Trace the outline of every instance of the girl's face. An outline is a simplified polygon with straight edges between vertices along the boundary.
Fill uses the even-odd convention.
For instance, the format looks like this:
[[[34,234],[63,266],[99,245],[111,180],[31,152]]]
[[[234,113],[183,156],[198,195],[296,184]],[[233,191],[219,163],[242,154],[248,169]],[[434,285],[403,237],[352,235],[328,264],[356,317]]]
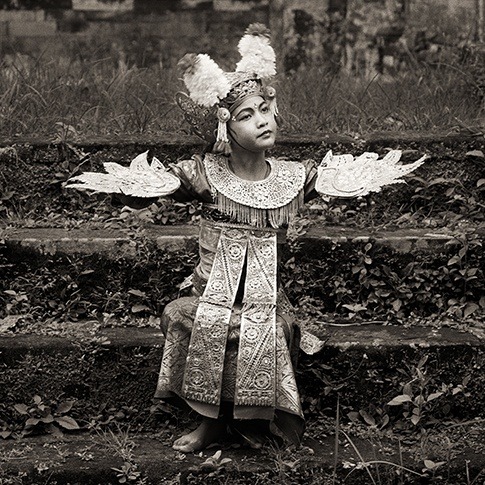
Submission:
[[[269,105],[263,97],[259,96],[252,96],[245,100],[232,114],[232,116],[228,123],[228,132],[232,140],[233,144],[235,143],[244,149],[253,152],[260,152],[271,148],[274,146],[277,128],[276,120],[270,109]]]

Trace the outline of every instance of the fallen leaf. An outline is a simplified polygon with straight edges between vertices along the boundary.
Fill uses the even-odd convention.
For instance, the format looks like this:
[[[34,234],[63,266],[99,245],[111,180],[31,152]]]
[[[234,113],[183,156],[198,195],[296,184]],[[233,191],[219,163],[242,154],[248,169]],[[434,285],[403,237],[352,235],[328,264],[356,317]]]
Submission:
[[[16,325],[18,321],[22,318],[22,315],[8,315],[2,319],[0,319],[0,333],[9,331],[13,329]]]
[[[481,158],[485,158],[485,157],[484,153],[480,150],[471,150],[473,151],[469,151],[464,155],[468,156]]]

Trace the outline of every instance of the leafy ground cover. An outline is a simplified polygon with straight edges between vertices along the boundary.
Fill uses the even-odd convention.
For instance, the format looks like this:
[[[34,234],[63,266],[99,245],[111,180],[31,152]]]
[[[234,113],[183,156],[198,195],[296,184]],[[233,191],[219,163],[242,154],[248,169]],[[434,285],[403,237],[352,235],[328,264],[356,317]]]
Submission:
[[[430,157],[426,164],[407,179],[408,183],[386,188],[380,193],[357,199],[344,200],[340,199],[316,200],[301,214],[304,219],[319,225],[340,225],[373,229],[379,227],[476,228],[483,224],[485,183],[482,167],[485,160],[483,134],[440,141],[412,139],[405,141],[394,134],[394,139],[371,142],[361,138],[343,142],[326,142],[324,137],[305,143],[296,141],[283,143],[276,147],[273,155],[299,160],[309,158],[319,161],[330,148],[336,153],[359,153],[363,151],[376,151],[384,154],[390,147],[404,150],[403,160],[414,160],[425,152]],[[10,146],[0,150],[2,169],[0,176],[0,224],[24,227],[72,227],[100,225],[121,227],[133,218],[129,211],[114,207],[105,195],[90,196],[65,188],[67,179],[84,171],[102,171],[102,162],[113,161],[128,163],[135,155],[149,148],[166,164],[200,151],[201,147],[188,144],[176,146],[141,139],[135,143],[96,147],[61,143],[39,146],[28,144]],[[157,224],[196,223],[200,212],[199,205],[173,203],[169,200],[161,200],[138,217]]]
[[[363,426],[339,426],[339,438],[335,439],[335,420],[315,419],[308,423],[311,428],[302,448],[283,448],[269,444],[258,450],[253,450],[236,439],[222,443],[196,455],[183,455],[168,449],[173,437],[186,423],[164,425],[163,432],[141,433],[120,425],[116,432],[107,429],[74,435],[57,440],[26,439],[21,442],[10,443],[0,453],[0,477],[4,485],[59,484],[75,484],[88,483],[82,479],[83,471],[101,462],[102,467],[97,477],[91,473],[91,483],[97,478],[108,484],[130,483],[137,485],[159,484],[162,476],[166,485],[195,484],[269,485],[276,483],[284,485],[378,484],[383,485],[417,483],[430,484],[465,485],[480,484],[484,472],[478,468],[476,463],[462,461],[462,452],[469,447],[477,449],[484,444],[479,422],[464,424],[462,428],[450,428],[447,434],[431,432],[412,445],[410,439],[399,442],[382,435],[379,431]],[[337,451],[338,464],[334,466],[329,453]],[[443,447],[443,440],[452,437],[453,443]],[[401,455],[396,457],[391,450],[399,448]],[[32,465],[29,470],[23,465],[28,460]],[[161,457],[156,464],[155,452]],[[152,463],[147,462],[147,455],[151,457]]]
[[[404,254],[375,242],[295,241],[283,256],[280,269],[283,283],[291,301],[298,307],[300,321],[320,322],[350,319],[356,321],[376,320],[404,325],[446,322],[455,325],[471,323],[470,318],[477,323],[484,306],[484,264],[481,238],[472,235],[463,237],[437,251],[422,250]],[[0,318],[10,318],[5,324],[18,329],[39,322],[45,325],[50,321],[79,321],[87,318],[104,322],[112,316],[128,322],[135,317],[157,318],[165,304],[178,296],[180,283],[191,273],[197,259],[195,243],[191,242],[185,249],[177,251],[159,249],[154,241],[144,236],[143,229],[125,233],[131,240],[137,255],[112,258],[101,255],[41,255],[18,247],[0,246],[0,264],[4,270],[0,286],[2,305]]]
[[[446,317],[446,324],[465,327],[482,322],[484,269],[481,239],[469,234],[484,227],[483,130],[483,70],[476,57],[465,56],[433,64],[417,64],[412,71],[392,78],[351,78],[317,68],[276,80],[283,122],[281,134],[298,135],[337,133],[350,135],[348,145],[321,143],[282,146],[277,155],[321,158],[327,149],[356,152],[367,148],[381,152],[389,147],[432,153],[433,175],[417,172],[405,187],[352,202],[320,201],[304,212],[293,230],[302,236],[311,225],[345,225],[360,228],[395,227],[447,228],[464,234],[456,245],[447,247],[432,261],[423,256],[415,265],[408,261],[389,272],[385,267],[396,255],[365,242],[353,252],[342,246],[332,247],[333,256],[315,264],[294,241],[284,267],[292,299],[300,305],[302,320],[314,321],[335,313],[359,322],[372,316],[408,325],[439,325],[436,316]],[[178,291],[173,287],[187,275],[194,263],[195,253],[155,254],[143,237],[142,224],[197,223],[200,207],[163,201],[139,213],[112,206],[107,196],[92,197],[64,190],[66,179],[82,170],[98,170],[105,160],[125,161],[146,147],[145,140],[185,135],[182,119],[173,102],[173,93],[181,87],[174,72],[155,66],[144,69],[103,58],[75,57],[54,62],[15,56],[2,60],[0,72],[0,139],[9,141],[0,150],[0,224],[4,227],[97,227],[128,230],[139,250],[138,264],[84,257],[52,257],[47,265],[30,255],[13,260],[0,236],[1,304],[0,318],[10,331],[21,333],[34,330],[44,334],[58,335],[65,321],[81,324],[84,318],[95,320],[100,327],[109,327],[120,316],[122,324],[157,325],[159,309]],[[406,457],[401,467],[369,463],[358,454],[338,465],[347,483],[396,483],[409,483],[413,476],[403,466],[418,460],[423,483],[479,483],[484,474],[463,463],[458,474],[450,478],[452,462],[467,445],[476,450],[483,449],[482,421],[458,419],[463,410],[483,412],[469,405],[468,387],[484,388],[479,376],[484,357],[479,352],[459,382],[450,374],[440,373],[439,362],[411,361],[392,377],[395,393],[378,402],[370,396],[367,405],[350,406],[352,381],[334,367],[313,367],[307,363],[305,371],[327,387],[325,396],[311,396],[311,381],[307,381],[305,408],[308,419],[308,436],[315,441],[341,431],[341,445],[349,447],[361,437],[385,449],[391,439]],[[144,471],[136,461],[132,443],[138,431],[163,427],[159,438],[167,442],[188,423],[171,409],[128,406],[81,407],[79,400],[87,388],[71,387],[69,395],[37,396],[27,387],[14,407],[2,408],[1,436],[19,438],[9,458],[33,452],[23,434],[76,432],[76,426],[105,434],[108,451],[119,453],[124,462],[115,472],[119,483],[144,483]],[[318,476],[307,460],[309,451],[267,449],[263,450],[276,471],[260,477],[226,473],[220,456],[215,458],[209,475],[188,474],[186,483],[306,483],[339,482],[331,472]],[[375,132],[395,132],[466,133],[468,138],[451,144],[404,142],[367,143],[361,136]],[[103,357],[106,342],[94,338],[79,345],[78,353],[65,361],[72,378]],[[102,135],[113,140],[137,139],[128,149],[85,147],[81,141]],[[33,379],[49,379],[49,362],[31,360],[28,364]],[[34,135],[53,144],[41,151],[14,141]],[[185,147],[171,147],[156,155],[167,163],[180,157]],[[375,369],[369,366],[361,378],[378,382]],[[22,484],[22,477],[0,476],[1,483]],[[39,474],[48,472],[49,466],[39,461]],[[145,356],[132,356],[144,369]],[[86,448],[80,460],[90,460],[90,448]],[[344,261],[345,275],[334,269]],[[129,423],[135,423],[135,430],[128,432]],[[321,297],[322,287],[327,289],[324,301]]]
[[[408,183],[384,189],[381,193],[354,200],[317,200],[302,213],[290,231],[290,237],[304,236],[311,227],[341,226],[354,227],[371,233],[380,228],[423,228],[453,232],[454,242],[436,253],[417,252],[407,258],[371,243],[299,248],[296,238],[282,268],[290,296],[309,320],[322,319],[338,314],[360,319],[374,318],[403,323],[421,318],[455,319],[475,317],[483,310],[483,277],[484,269],[481,232],[484,226],[485,182],[481,168],[484,162],[483,141],[477,136],[444,142],[429,141],[423,145],[416,141],[396,142],[412,158],[424,151],[432,154],[429,162],[408,179]],[[144,228],[154,224],[197,224],[200,214],[199,204],[179,204],[163,199],[141,212],[115,206],[107,195],[91,196],[65,188],[66,179],[82,170],[101,170],[103,161],[129,159],[142,149],[137,145],[95,148],[90,149],[69,144],[54,144],[40,147],[24,145],[5,150],[2,156],[3,197],[0,201],[0,217],[4,227],[100,228],[125,232],[139,251],[139,260],[135,265],[122,261],[108,268],[105,261],[94,258],[71,258],[64,262],[35,263],[36,258],[26,256],[24,262],[3,261],[6,277],[2,282],[3,315],[21,315],[29,321],[57,318],[63,319],[99,318],[102,313],[129,314],[136,298],[137,308],[155,315],[167,300],[175,296],[173,285],[165,286],[166,271],[172,271],[168,281],[174,282],[173,274],[187,276],[195,260],[195,248],[189,257],[158,252],[144,236]],[[336,151],[369,150],[384,151],[388,143],[357,140],[348,144],[295,143],[282,145],[276,155],[320,159],[330,147]],[[167,164],[176,160],[187,148],[160,145],[153,147]],[[153,276],[149,282],[145,280],[147,263]],[[113,288],[113,295],[106,294],[104,287]]]
[[[0,481],[6,485],[22,485],[56,483],[85,483],[75,474],[99,460],[104,460],[103,483],[132,483],[137,485],[159,483],[155,477],[165,476],[166,483],[257,484],[378,484],[437,483],[450,485],[479,484],[483,479],[483,417],[467,419],[445,410],[459,398],[463,405],[474,402],[468,381],[446,390],[440,383],[444,376],[432,372],[426,359],[403,366],[412,372],[399,378],[397,373],[395,396],[378,406],[379,400],[375,395],[366,407],[359,407],[347,394],[348,390],[330,368],[319,367],[329,376],[326,393],[317,397],[306,394],[304,404],[307,421],[307,429],[303,448],[282,448],[269,444],[256,451],[250,449],[236,436],[196,455],[174,454],[171,465],[165,459],[155,475],[147,464],[146,456],[150,452],[142,443],[148,439],[154,452],[169,454],[172,441],[183,431],[194,428],[193,417],[165,404],[150,405],[150,400],[140,400],[141,396],[133,392],[122,394],[123,402],[116,398],[106,405],[92,408],[86,400],[87,388],[80,389],[78,399],[72,396],[60,398],[36,395],[28,397],[28,389],[23,389],[26,396],[9,409],[1,409],[0,434],[7,439],[0,445]],[[66,360],[67,365],[84,368],[95,359],[103,360],[103,342],[79,345],[85,359]],[[123,359],[115,365],[126,365],[125,369],[138,373],[144,367],[139,351],[132,353],[140,367],[129,367],[133,362]],[[140,406],[123,405],[127,396],[138,397]],[[76,460],[76,468],[65,468],[71,460]],[[43,371],[41,367],[34,370],[33,380]],[[412,394],[402,394],[402,385],[407,386]],[[57,482],[61,468],[68,472]],[[315,459],[325,452],[327,457],[320,462]],[[338,396],[349,399],[347,403],[339,402]],[[476,383],[474,394],[483,383]],[[145,380],[139,384],[147,388]]]
[[[428,483],[465,484],[480,483],[483,452],[483,350],[468,348],[455,351],[455,358],[444,360],[440,349],[418,349],[410,347],[403,353],[377,356],[363,355],[361,350],[340,351],[328,348],[319,358],[305,357],[299,367],[298,378],[307,425],[305,444],[299,449],[266,445],[256,454],[244,452],[237,436],[197,456],[175,455],[173,467],[164,468],[164,476],[173,478],[173,483],[252,483],[257,478],[259,484],[336,483],[377,483],[381,484]],[[117,469],[106,478],[106,483],[147,483],[146,449],[139,449],[139,440],[149,437],[169,448],[175,436],[194,426],[194,416],[162,402],[153,403],[151,397],[157,378],[161,348],[152,346],[121,348],[102,340],[92,326],[81,329],[71,324],[72,348],[63,350],[61,362],[59,349],[39,349],[2,368],[2,375],[8,387],[0,389],[0,435],[7,440],[0,444],[0,476],[6,484],[52,483],[47,477],[59,469],[59,464],[73,457],[81,460],[78,467],[107,456],[117,456],[121,463],[107,465]],[[6,469],[25,461],[33,464],[38,480],[7,475]],[[260,465],[267,462],[268,470],[262,475],[243,469],[248,457],[255,458]],[[210,467],[199,466],[211,457],[216,450],[223,451]],[[187,482],[180,480],[180,460],[185,464]],[[83,445],[73,449],[68,443],[79,442]],[[73,477],[59,483],[77,483]],[[327,453],[321,461],[314,459],[323,453]],[[221,462],[230,455],[232,462]]]

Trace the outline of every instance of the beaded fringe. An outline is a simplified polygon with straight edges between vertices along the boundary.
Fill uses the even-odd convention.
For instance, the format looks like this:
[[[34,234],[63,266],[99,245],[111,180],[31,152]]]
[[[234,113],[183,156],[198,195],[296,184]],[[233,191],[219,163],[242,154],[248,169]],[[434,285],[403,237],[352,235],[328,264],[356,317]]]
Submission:
[[[268,225],[274,228],[278,228],[289,224],[292,218],[303,205],[304,199],[303,190],[300,190],[299,194],[289,203],[282,207],[271,209],[265,209],[255,208],[241,204],[230,199],[219,192],[218,195],[217,207],[219,211],[235,219],[238,223],[252,225],[258,227],[267,227]]]

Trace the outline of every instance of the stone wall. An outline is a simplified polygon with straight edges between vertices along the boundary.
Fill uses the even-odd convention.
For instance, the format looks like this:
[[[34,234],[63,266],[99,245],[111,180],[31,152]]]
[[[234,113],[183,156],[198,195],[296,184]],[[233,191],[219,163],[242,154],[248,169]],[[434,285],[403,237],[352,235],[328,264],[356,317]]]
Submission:
[[[195,0],[0,0],[0,18],[1,50],[8,55],[12,51],[56,57],[70,54],[77,50],[88,52],[99,48],[99,55],[118,53],[139,65],[147,65],[155,62],[171,67],[187,51],[204,51],[223,60],[235,57],[237,41],[249,22],[268,22],[268,0],[215,0],[211,1]]]
[[[186,51],[206,52],[212,55],[225,67],[232,68],[237,57],[236,48],[237,40],[250,22],[262,22],[270,25],[273,32],[273,42],[279,55],[280,68],[289,71],[316,65],[373,75],[377,71],[398,69],[404,58],[423,50],[423,46],[446,44],[447,39],[472,39],[478,36],[478,6],[485,2],[478,0],[210,0],[0,0],[0,47],[3,54],[18,51],[34,55],[40,53],[54,57],[72,55],[73,48],[79,55],[99,48],[99,55],[119,55],[125,61],[144,66],[155,63],[171,67]]]

